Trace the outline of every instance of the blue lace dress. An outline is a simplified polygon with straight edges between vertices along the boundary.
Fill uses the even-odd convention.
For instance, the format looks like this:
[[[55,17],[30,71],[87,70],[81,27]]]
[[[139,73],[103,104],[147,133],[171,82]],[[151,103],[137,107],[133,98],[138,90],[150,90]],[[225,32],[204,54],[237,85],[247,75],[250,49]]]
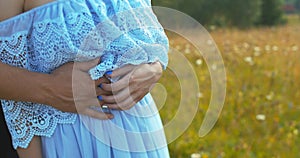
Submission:
[[[139,64],[160,61],[165,68],[167,61],[168,41],[160,24],[150,8],[150,0],[58,0],[41,6],[7,20],[0,22],[0,61],[13,66],[27,69],[34,72],[49,73],[66,62],[75,61],[84,61],[96,58],[101,58],[101,63],[89,71],[92,78],[97,79],[107,71],[116,69],[127,64]],[[160,117],[152,97],[148,94],[130,110],[124,111],[111,110],[115,118],[111,120],[98,120],[82,115],[62,112],[50,106],[35,103],[6,100],[1,100],[7,124],[12,137],[14,148],[27,148],[34,135],[42,137],[43,158],[65,158],[70,157],[74,158],[123,157],[130,157],[153,158],[157,157],[164,158],[169,157],[166,141]]]

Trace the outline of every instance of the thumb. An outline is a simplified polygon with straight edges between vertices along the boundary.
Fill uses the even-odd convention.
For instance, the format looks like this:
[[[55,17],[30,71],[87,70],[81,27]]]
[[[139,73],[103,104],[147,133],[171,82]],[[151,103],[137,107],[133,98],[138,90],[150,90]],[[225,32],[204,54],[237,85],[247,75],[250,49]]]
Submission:
[[[100,59],[98,58],[85,62],[79,62],[75,63],[80,70],[87,71],[94,67],[98,64],[100,63]]]

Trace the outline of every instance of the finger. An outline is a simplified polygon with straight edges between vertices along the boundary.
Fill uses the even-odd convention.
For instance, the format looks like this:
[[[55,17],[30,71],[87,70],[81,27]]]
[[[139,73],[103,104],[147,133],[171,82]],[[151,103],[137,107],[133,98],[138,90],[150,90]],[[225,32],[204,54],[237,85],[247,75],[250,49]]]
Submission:
[[[119,110],[127,110],[131,108],[133,106],[138,102],[140,97],[136,94],[134,94],[132,95],[125,100],[119,103],[111,104],[106,104],[109,108]]]
[[[127,101],[127,100],[121,103],[115,104],[105,104],[111,109],[118,110],[122,111],[131,109],[137,102],[136,102],[133,100]]]
[[[111,114],[100,112],[94,110],[89,108],[88,108],[82,113],[84,114],[97,119],[104,120],[112,119],[113,117],[113,115]]]
[[[99,79],[95,81],[95,85],[96,87],[100,86],[100,84],[104,83],[109,84],[110,83],[110,79],[109,81],[106,77],[103,77],[99,78]]]
[[[103,89],[97,87],[96,90],[96,95],[98,96],[102,96],[103,95],[108,96],[112,95],[112,92],[103,90]]]
[[[129,110],[130,109],[138,103],[144,96],[140,96],[136,98],[135,98],[133,102],[130,103],[129,101],[127,105],[125,102],[121,108],[121,110]]]
[[[98,57],[97,59],[95,59],[85,62],[77,62],[75,63],[79,69],[84,70],[82,71],[87,71],[94,67],[98,64],[99,64],[100,60]]]
[[[118,92],[113,95],[104,95],[102,96],[102,100],[107,103],[119,103],[125,100],[129,97],[130,97],[131,94],[130,89],[128,86],[127,88],[125,88],[122,90]]]
[[[125,100],[130,97],[131,97],[132,94],[137,93],[135,94],[140,94],[142,97],[151,90],[148,87],[142,86],[135,84],[137,85],[132,85],[123,89],[118,92],[116,92],[111,95],[106,95],[102,96],[102,100],[107,103],[119,103]],[[154,86],[150,86],[150,88],[152,87]]]
[[[124,75],[129,73],[131,71],[137,67],[136,65],[126,65],[126,66],[119,68],[113,71],[111,75],[107,75],[112,78],[113,78],[121,76],[125,76]]]
[[[132,75],[132,73],[128,73],[128,74],[116,82],[108,84],[103,83],[102,85],[102,89],[106,91],[117,92],[129,86],[130,78]]]

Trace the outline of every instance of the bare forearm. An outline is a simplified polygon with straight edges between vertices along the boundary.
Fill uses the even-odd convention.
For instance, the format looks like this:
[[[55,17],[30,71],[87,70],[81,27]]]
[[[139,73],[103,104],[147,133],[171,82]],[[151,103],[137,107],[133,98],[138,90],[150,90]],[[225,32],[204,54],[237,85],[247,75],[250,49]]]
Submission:
[[[109,80],[103,77],[96,81],[92,80],[87,72],[91,68],[98,64],[98,59],[87,62],[78,63],[76,68],[73,63],[67,63],[56,69],[50,74],[46,74],[31,72],[24,69],[9,66],[0,62],[0,98],[3,99],[18,101],[23,101],[46,104],[65,112],[76,112],[100,119],[109,119],[113,118],[113,114],[107,114],[93,110],[89,107],[104,103],[98,100],[97,101],[97,96],[104,95],[111,95],[111,91],[105,91],[98,87],[101,83],[109,83]],[[74,98],[73,87],[78,88],[80,93]],[[72,79],[73,78],[77,81],[74,86]],[[75,99],[77,104],[75,106]],[[74,73],[76,77],[73,77]]]
[[[46,103],[45,97],[46,99],[46,93],[50,78],[50,75],[33,72],[20,68],[14,67],[4,64],[0,62],[0,98],[2,99],[20,101],[24,101],[40,103]]]

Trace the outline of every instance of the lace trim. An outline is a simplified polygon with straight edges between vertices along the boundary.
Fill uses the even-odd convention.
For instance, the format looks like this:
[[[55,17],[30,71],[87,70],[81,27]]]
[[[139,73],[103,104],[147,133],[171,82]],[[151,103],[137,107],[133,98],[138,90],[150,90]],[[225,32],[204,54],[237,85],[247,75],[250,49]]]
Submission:
[[[10,101],[6,101],[2,100],[1,102],[7,123],[9,131],[13,137],[13,146],[15,149],[19,147],[23,148],[27,148],[34,135],[41,136],[45,136],[49,137],[53,134],[56,127],[58,123],[70,124],[74,123],[76,119],[76,115],[59,111],[52,108],[48,106],[39,104],[31,103],[20,102]]]

